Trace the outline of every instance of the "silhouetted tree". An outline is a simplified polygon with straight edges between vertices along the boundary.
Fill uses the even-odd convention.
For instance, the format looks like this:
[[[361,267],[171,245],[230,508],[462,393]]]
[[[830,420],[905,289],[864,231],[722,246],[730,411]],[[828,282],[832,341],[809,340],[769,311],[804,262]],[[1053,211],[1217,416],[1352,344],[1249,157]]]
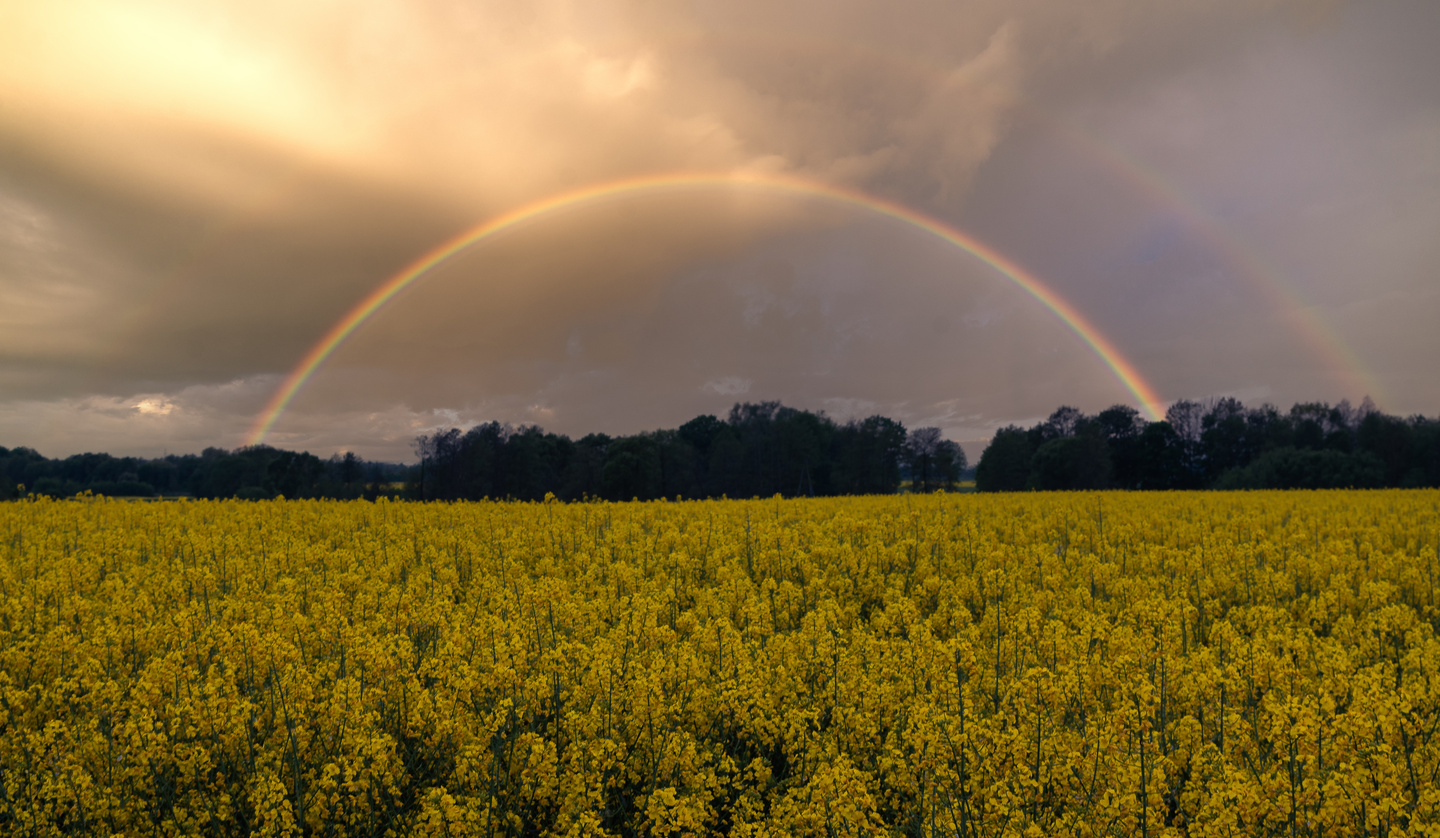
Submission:
[[[969,467],[967,455],[962,447],[956,442],[952,440],[942,440],[938,447],[935,455],[934,464],[937,482],[937,488],[948,490],[956,489],[963,474]]]
[[[1199,446],[1200,458],[1207,480],[1213,480],[1223,472],[1249,462],[1254,457],[1257,446],[1250,439],[1247,412],[1242,403],[1232,397],[1216,400],[1202,418]]]
[[[905,446],[905,452],[912,490],[919,492],[930,492],[940,489],[953,489],[967,465],[964,451],[955,442],[943,439],[939,427],[914,428],[908,435]]]
[[[747,490],[744,467],[744,446],[737,432],[727,424],[712,440],[709,449],[708,463],[706,469],[708,494],[713,496],[745,497]]]
[[[834,482],[837,492],[844,494],[876,494],[893,493],[900,483],[900,464],[907,435],[904,426],[897,421],[881,416],[872,416],[860,421],[851,421],[838,429],[835,435]]]
[[[1014,425],[999,429],[982,454],[976,468],[976,490],[984,492],[1011,491],[1024,490],[1027,486],[1034,452],[1029,433]]]
[[[1409,421],[1412,434],[1410,460],[1411,464],[1400,484],[1407,487],[1419,487],[1423,486],[1440,487],[1440,418],[1429,420],[1422,416],[1414,416]]]
[[[1377,411],[1368,413],[1360,420],[1356,433],[1356,449],[1374,456],[1382,463],[1384,470],[1383,482],[1387,485],[1400,486],[1412,483],[1410,473],[1420,459],[1415,448],[1415,425],[1398,418],[1384,415]],[[1416,486],[1422,481],[1415,481]]]
[[[658,451],[654,439],[644,435],[619,438],[608,447],[602,474],[601,496],[613,500],[628,500],[632,498],[652,499],[658,496],[660,488],[660,467]]]
[[[1221,489],[1293,489],[1374,488],[1383,485],[1386,467],[1377,457],[1367,452],[1353,454],[1331,449],[1305,449],[1283,448],[1268,452],[1246,466],[1227,472],[1215,485]]]
[[[324,465],[319,458],[306,452],[277,451],[274,456],[266,458],[265,477],[260,486],[264,493],[255,495],[273,497],[279,495],[291,498],[307,498],[319,496],[319,484],[324,476]]]
[[[1076,408],[1069,406],[1062,406],[1054,411],[1042,425],[1047,430],[1046,439],[1072,436],[1076,434],[1080,426],[1085,420],[1084,414]]]
[[[1354,414],[1347,402],[1342,401],[1339,405],[1333,406],[1322,402],[1300,403],[1293,406],[1290,412],[1295,447],[1304,449],[1350,451],[1353,446],[1353,429],[1350,424]]]
[[[1184,474],[1177,478],[1177,485],[1170,488],[1183,488],[1198,487],[1203,482],[1204,466],[1201,445],[1203,427],[1204,407],[1199,403],[1185,398],[1172,404],[1167,410],[1166,421],[1173,432],[1178,450],[1174,453]]]
[[[569,460],[573,456],[574,444],[568,437],[547,433],[535,426],[522,426],[511,433],[499,449],[499,462],[497,496],[525,500],[542,500],[546,494],[559,486]]]
[[[1095,421],[1108,445],[1112,467],[1112,485],[1121,488],[1131,489],[1138,488],[1140,481],[1141,460],[1140,437],[1147,423],[1135,408],[1125,405],[1115,405],[1097,414]]]
[[[1138,444],[1140,462],[1138,482],[1136,488],[1144,490],[1166,490],[1190,488],[1194,487],[1194,474],[1186,465],[1186,443],[1167,421],[1149,423],[1142,432]]]
[[[576,500],[588,497],[601,497],[601,491],[606,454],[612,439],[608,435],[595,433],[586,435],[576,442],[563,476],[558,496],[568,500]]]
[[[1042,445],[1033,454],[1030,473],[1027,479],[1027,488],[1046,490],[1103,489],[1110,486],[1111,464],[1109,450],[1103,437],[1098,433],[1081,433],[1076,435],[1055,437]]]
[[[804,496],[817,494],[817,483],[821,494],[828,494],[829,474],[828,456],[836,429],[835,423],[822,415],[788,408],[784,408],[776,416],[776,433],[780,459],[775,491],[785,495]]]

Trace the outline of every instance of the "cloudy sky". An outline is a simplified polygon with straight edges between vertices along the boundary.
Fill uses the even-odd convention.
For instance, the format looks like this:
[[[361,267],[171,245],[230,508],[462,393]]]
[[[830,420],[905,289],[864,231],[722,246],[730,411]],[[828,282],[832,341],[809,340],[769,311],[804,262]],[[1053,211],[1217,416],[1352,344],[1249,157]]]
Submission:
[[[0,0],[0,446],[31,445],[50,457],[90,450],[147,455],[245,444],[265,406],[313,346],[376,288],[445,241],[502,214],[550,205],[430,269],[351,333],[291,401],[266,438],[281,447],[409,461],[417,432],[493,419],[575,434],[666,428],[741,400],[777,399],[844,419],[881,412],[973,444],[1002,424],[1033,421],[1063,403],[1091,412],[1138,397],[1058,314],[977,256],[876,208],[752,184],[781,176],[863,193],[958,230],[1023,268],[1085,319],[1162,400],[1232,395],[1250,403],[1373,398],[1387,412],[1440,414],[1440,26],[1440,4],[1427,0],[1358,3],[1236,0],[990,0],[613,2],[609,0]],[[613,189],[598,200],[553,200],[601,184],[688,172],[711,177],[709,186]]]

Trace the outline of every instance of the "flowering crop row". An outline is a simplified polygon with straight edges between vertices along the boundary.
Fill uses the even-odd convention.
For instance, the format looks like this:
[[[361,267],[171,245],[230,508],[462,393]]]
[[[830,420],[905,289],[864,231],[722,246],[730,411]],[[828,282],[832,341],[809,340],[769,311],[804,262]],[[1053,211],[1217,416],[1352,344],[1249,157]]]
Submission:
[[[28,501],[0,504],[0,832],[17,835],[729,835],[1440,836],[1440,649],[1435,575],[1440,568],[1440,492],[933,496],[628,504]]]

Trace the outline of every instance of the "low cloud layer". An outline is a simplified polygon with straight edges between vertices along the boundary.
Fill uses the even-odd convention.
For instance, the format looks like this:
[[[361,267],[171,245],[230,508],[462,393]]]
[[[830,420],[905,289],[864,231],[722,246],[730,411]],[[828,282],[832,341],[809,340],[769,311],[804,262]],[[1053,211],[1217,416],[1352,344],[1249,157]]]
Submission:
[[[0,7],[0,377],[0,445],[33,445],[52,457],[82,450],[146,453],[239,445],[271,392],[324,332],[378,284],[450,236],[514,207],[594,183],[675,171],[784,173],[869,192],[960,226],[1037,274],[1109,337],[1166,399],[1235,393],[1251,401],[1375,397],[1390,411],[1440,412],[1440,384],[1426,367],[1440,352],[1440,243],[1439,13],[1433,3],[1213,2],[734,3],[193,2],[61,0]],[[407,459],[415,432],[449,422],[535,422],[562,432],[635,432],[726,409],[735,400],[777,399],[844,417],[882,411],[969,441],[1067,402],[1091,411],[1134,397],[1056,316],[978,260],[894,219],[817,200],[718,190],[638,193],[545,215],[469,250],[415,284],[352,336],[294,401],[270,439],[283,446]]]

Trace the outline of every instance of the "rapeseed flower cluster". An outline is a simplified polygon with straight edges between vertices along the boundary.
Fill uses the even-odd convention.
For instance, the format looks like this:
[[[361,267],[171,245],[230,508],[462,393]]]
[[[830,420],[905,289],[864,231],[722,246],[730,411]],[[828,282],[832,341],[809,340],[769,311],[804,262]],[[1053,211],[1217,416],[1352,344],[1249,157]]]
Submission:
[[[1440,649],[1435,575],[1440,564],[1440,492],[962,495],[663,503],[116,502],[95,498],[0,503],[0,832],[13,835],[533,836],[627,835],[1440,836]]]

